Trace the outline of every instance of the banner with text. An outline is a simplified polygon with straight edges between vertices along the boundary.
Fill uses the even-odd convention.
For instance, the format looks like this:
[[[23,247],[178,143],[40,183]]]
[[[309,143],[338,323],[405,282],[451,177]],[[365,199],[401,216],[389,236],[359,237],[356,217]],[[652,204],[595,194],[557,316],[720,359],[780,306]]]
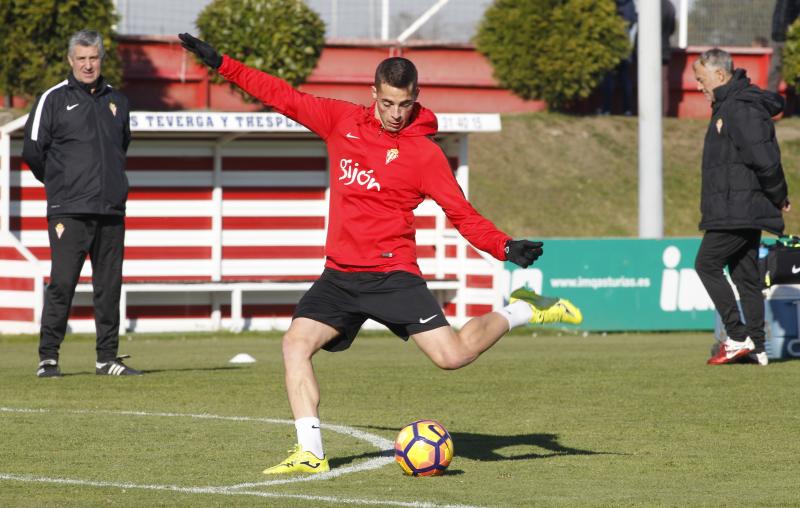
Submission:
[[[509,291],[526,284],[540,294],[569,299],[583,311],[584,319],[580,329],[598,331],[648,330],[710,330],[714,328],[715,316],[713,304],[694,269],[694,261],[701,238],[672,238],[662,240],[630,239],[544,239],[544,255],[530,268],[522,269],[508,262],[504,264],[509,276]]]

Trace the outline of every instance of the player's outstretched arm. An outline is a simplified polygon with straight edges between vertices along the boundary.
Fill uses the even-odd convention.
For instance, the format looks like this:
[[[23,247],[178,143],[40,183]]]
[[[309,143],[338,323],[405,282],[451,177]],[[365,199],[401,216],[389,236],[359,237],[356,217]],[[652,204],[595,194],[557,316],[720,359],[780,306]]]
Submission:
[[[543,242],[524,240],[512,240],[507,241],[504,249],[507,260],[512,262],[525,269],[532,264],[543,254]]]
[[[248,66],[230,57],[220,55],[213,46],[187,33],[183,33],[178,35],[185,49],[197,55],[205,64],[214,69],[223,77],[266,105],[307,127],[324,139],[328,137],[335,123],[341,116],[358,109],[355,105],[342,101],[322,98],[298,91],[284,80],[257,69]]]
[[[214,69],[219,69],[222,63],[222,56],[209,44],[187,33],[181,33],[178,36],[181,41],[184,48],[198,56],[205,64]]]

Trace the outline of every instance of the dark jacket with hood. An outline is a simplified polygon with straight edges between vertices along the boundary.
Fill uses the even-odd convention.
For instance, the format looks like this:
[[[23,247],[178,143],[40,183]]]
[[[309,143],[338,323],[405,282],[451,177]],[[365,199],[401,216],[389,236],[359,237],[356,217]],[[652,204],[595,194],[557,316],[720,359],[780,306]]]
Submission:
[[[35,102],[26,124],[23,157],[36,178],[44,183],[47,197],[47,217],[91,215],[124,215],[128,190],[128,181],[125,172],[126,153],[130,141],[129,110],[127,98],[109,85],[100,77],[92,94],[89,85],[80,83],[71,72],[67,79],[44,92]]]
[[[736,69],[730,81],[714,90],[715,99],[712,105],[712,115],[705,139],[702,164],[701,221],[699,226],[701,230],[738,229],[759,229],[778,234],[783,233],[784,225],[781,208],[788,194],[772,117],[783,110],[784,102],[780,95],[752,86],[743,69]]]
[[[789,27],[800,14],[800,0],[777,0],[773,13],[772,24],[772,39],[777,42],[782,42],[786,41],[787,32]]]

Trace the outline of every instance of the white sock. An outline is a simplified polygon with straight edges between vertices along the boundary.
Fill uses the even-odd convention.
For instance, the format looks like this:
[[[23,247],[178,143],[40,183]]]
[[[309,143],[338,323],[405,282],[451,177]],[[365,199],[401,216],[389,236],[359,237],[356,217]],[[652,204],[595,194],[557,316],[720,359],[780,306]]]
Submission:
[[[527,324],[532,317],[533,313],[528,303],[522,300],[518,300],[497,311],[497,312],[506,318],[509,323],[509,330],[522,325]]]
[[[315,417],[303,417],[295,421],[295,425],[297,434],[297,438],[302,450],[312,452],[317,458],[324,459],[324,453],[322,443],[320,425],[320,420]]]

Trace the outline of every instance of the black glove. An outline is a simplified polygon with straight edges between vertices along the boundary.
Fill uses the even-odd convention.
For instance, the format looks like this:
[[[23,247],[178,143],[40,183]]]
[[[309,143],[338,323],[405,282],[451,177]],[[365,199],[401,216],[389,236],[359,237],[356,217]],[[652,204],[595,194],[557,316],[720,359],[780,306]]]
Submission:
[[[218,69],[222,63],[222,57],[211,45],[187,33],[181,33],[178,36],[181,41],[184,48],[198,56],[204,63],[214,69]]]
[[[514,263],[523,268],[526,268],[539,258],[543,253],[543,242],[535,242],[527,240],[508,240],[505,245],[505,249],[506,259]]]

